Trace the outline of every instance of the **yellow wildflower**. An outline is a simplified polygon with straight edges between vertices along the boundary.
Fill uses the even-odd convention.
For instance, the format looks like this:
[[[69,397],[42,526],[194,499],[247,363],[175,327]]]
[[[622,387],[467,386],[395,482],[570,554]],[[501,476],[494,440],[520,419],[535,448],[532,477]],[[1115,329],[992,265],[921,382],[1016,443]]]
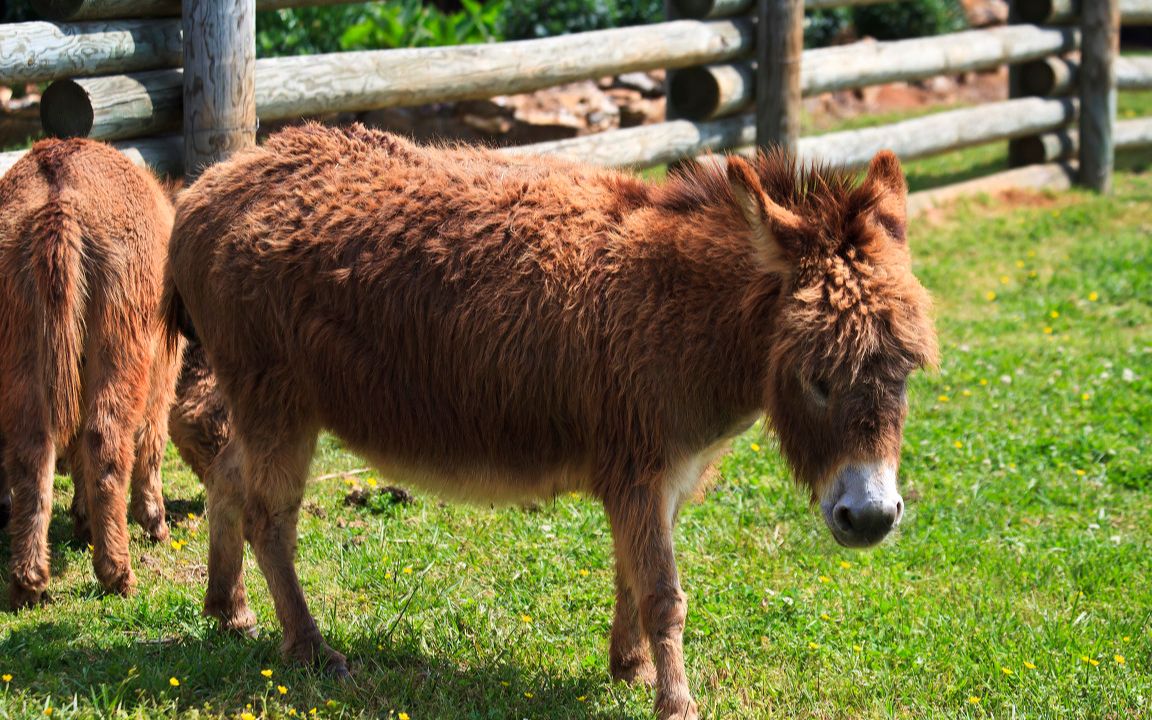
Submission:
[[[751,443],[750,447],[753,452],[760,452],[761,448],[759,444],[755,443]]]
[[[984,295],[985,299],[990,302],[995,301],[997,294],[993,291],[989,290]]]
[[[527,691],[523,693],[524,697],[528,699],[532,699],[535,695],[531,692]]]
[[[255,720],[255,715],[250,712],[244,712],[240,714],[241,720]]]
[[[938,396],[937,401],[943,403],[949,402],[949,396],[943,394]]]
[[[298,714],[296,709],[295,708],[291,708],[287,711],[287,715],[291,717],[296,717]]]
[[[587,577],[590,573],[590,571],[586,569],[579,569],[576,573],[582,577]]]
[[[981,378],[978,383],[982,386],[987,386],[989,381],[985,378]]]
[[[413,573],[413,569],[411,566],[407,566],[403,568],[402,572],[405,574],[411,574]]]
[[[175,677],[170,677],[169,682],[170,686],[174,687],[178,687],[180,685],[180,681]]]
[[[282,685],[278,685],[277,687],[277,691],[278,691],[280,695],[286,695],[288,691],[287,687]]]
[[[1019,269],[1022,269],[1025,265],[1024,261],[1020,260],[1016,260],[1015,263],[1015,267]]]
[[[581,695],[576,698],[578,702],[582,703],[586,701],[586,697],[585,695]]]
[[[532,617],[526,614],[522,614],[520,617],[521,621],[525,623],[531,623],[532,621]]]
[[[1010,278],[1006,275],[1002,275],[1001,277],[1000,275],[1000,280],[1001,284],[1006,285],[1010,284]]]
[[[1059,318],[1060,314],[1058,311],[1054,310],[1053,309],[1050,313],[1050,317],[1053,319]]]
[[[266,678],[271,678],[274,672],[270,669],[261,669],[260,674]]]
[[[1098,294],[1094,291],[1089,293],[1088,298],[1089,302],[1096,302],[1099,298]]]
[[[856,652],[862,652],[863,649],[861,645],[857,645],[853,644],[852,649]]]
[[[1047,335],[1049,335],[1053,333],[1053,328],[1050,326],[1045,326],[1043,329],[1043,333]]]
[[[843,560],[839,562],[839,566],[843,569],[848,569],[852,566],[851,562]]]
[[[820,648],[820,643],[810,642],[808,644],[809,649],[814,650],[816,650]]]
[[[1091,397],[1089,393],[1084,393],[1082,394],[1081,395],[1081,400],[1084,401],[1088,401]]]
[[[410,719],[409,715],[405,712],[401,712],[397,715],[398,720],[410,720]]]
[[[1029,669],[1030,670],[1036,669],[1036,665],[1030,662],[1026,661],[1023,664],[1025,668]]]
[[[978,696],[973,695],[968,697],[968,703],[975,705],[979,704],[981,700]]]
[[[963,448],[963,444],[961,441],[957,440],[953,442],[953,447],[957,449],[961,449]]]
[[[50,705],[43,710],[43,714],[47,716],[51,716],[53,714],[54,710]]]
[[[1005,667],[1001,667],[1001,671],[1006,675],[1012,675],[1013,671],[1009,668]]]
[[[831,582],[831,580],[828,576],[822,575],[820,576],[819,577],[819,581],[826,584]]]
[[[7,684],[10,683],[13,678],[13,675],[7,673],[0,676],[0,680]]]
[[[967,389],[963,389],[962,392],[963,397],[968,397],[972,395],[971,391]]]
[[[1074,471],[1076,475],[1081,477],[1086,475],[1086,471],[1085,471],[1081,469],[1078,469]]]
[[[823,620],[828,621],[831,619],[829,614],[825,613],[821,613],[820,618]]]
[[[1117,654],[1118,655],[1114,655],[1114,659],[1115,663],[1120,665],[1124,665],[1126,661],[1125,657]]]

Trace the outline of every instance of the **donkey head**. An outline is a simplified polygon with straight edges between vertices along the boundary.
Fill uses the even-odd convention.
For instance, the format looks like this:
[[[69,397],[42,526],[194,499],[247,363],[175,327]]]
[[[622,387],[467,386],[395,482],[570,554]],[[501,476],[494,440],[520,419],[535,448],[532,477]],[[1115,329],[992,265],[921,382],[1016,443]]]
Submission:
[[[750,226],[770,286],[780,289],[770,324],[771,339],[765,399],[770,423],[798,480],[809,486],[834,537],[843,545],[861,547],[877,543],[899,522],[904,508],[896,480],[906,409],[905,380],[914,369],[936,363],[937,350],[928,294],[912,274],[905,232],[907,190],[899,162],[892,153],[876,154],[862,183],[854,184],[852,175],[815,168],[798,169],[794,161],[782,155],[761,155],[753,165],[737,158],[730,161],[727,175],[736,201]]]

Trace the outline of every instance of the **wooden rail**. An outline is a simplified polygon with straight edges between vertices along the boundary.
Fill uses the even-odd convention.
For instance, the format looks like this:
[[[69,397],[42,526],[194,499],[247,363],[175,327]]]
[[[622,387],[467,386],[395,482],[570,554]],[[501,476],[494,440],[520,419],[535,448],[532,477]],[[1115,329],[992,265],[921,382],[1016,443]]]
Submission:
[[[544,87],[579,77],[594,77],[619,71],[617,63],[650,66],[678,57],[680,62],[746,52],[750,25],[745,21],[682,21],[663,25],[678,27],[693,41],[686,47],[666,52],[672,39],[652,25],[648,37],[665,38],[657,44],[633,41],[613,59],[601,54],[595,68],[580,64],[609,44],[619,45],[615,30],[568,36],[562,40],[583,39],[576,50],[582,57],[556,61],[562,54],[554,40],[527,42],[550,43],[552,64],[530,77],[519,76],[525,69],[511,53],[482,65],[467,59],[487,54],[500,46],[378,51],[258,60],[255,73],[257,115],[263,120],[277,120],[336,111],[359,110],[488,95]],[[930,41],[908,40],[804,51],[800,87],[805,94],[891,81],[917,79],[945,73],[994,67],[1005,62],[1017,62],[1075,48],[1076,31],[1019,26],[941,36]],[[41,112],[46,129],[53,134],[74,134],[113,139],[151,134],[171,128],[180,116],[179,95],[172,92],[182,83],[179,69],[55,83],[45,93]],[[671,84],[672,104],[685,119],[701,119],[734,113],[750,104],[753,91],[747,62],[696,67],[676,74]]]
[[[1019,141],[1023,160],[1030,164],[1037,164],[1074,159],[1079,152],[1079,133],[1073,128],[1064,128],[1050,133],[1024,138]],[[1148,147],[1152,146],[1152,118],[1136,118],[1117,122],[1113,130],[1114,145],[1117,150],[1128,150]]]
[[[179,22],[174,20],[117,20],[113,21],[61,25],[45,22],[8,23],[0,25],[0,84],[15,85],[30,82],[41,82],[64,77],[102,75],[178,66],[181,62],[181,35]]]
[[[181,3],[177,0],[37,0],[32,4],[38,14],[46,19],[64,22],[118,18],[163,17],[179,17],[181,13]],[[256,11],[288,8],[344,4],[353,0],[256,0]]]
[[[1053,56],[1023,64],[1020,69],[1022,91],[1027,95],[1038,96],[1056,96],[1069,94],[1078,87],[1079,60],[1073,58]],[[1117,56],[1114,63],[1117,90],[1152,90],[1152,56]]]
[[[932,38],[859,43],[838,47],[807,50],[802,54],[801,91],[804,96],[889,82],[918,80],[940,75],[987,69],[1010,63],[1020,63],[1078,48],[1078,33],[1071,29],[1052,29],[1029,26],[1009,26],[985,30],[960,32]],[[740,112],[752,104],[755,86],[744,79],[754,71],[746,62],[695,68],[683,72],[669,88],[669,102],[684,118],[701,120]]]

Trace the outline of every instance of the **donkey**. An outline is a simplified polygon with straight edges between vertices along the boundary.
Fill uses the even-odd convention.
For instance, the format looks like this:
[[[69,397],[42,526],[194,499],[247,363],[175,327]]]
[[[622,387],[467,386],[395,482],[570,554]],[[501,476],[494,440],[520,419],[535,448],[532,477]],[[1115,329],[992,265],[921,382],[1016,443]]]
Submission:
[[[92,535],[94,572],[105,589],[130,595],[136,584],[128,552],[126,489],[132,485],[131,513],[154,542],[168,539],[160,467],[168,435],[167,426],[178,367],[178,348],[165,342],[159,310],[167,244],[173,220],[172,203],[157,180],[103,143],[76,139],[40,141],[0,179],[0,394],[0,428],[5,476],[11,495],[11,604],[15,610],[39,602],[49,580],[48,528],[52,504],[52,483],[58,450],[66,456],[76,486],[72,509],[78,536]]]
[[[200,338],[231,411],[232,438],[209,471],[210,559],[205,611],[230,629],[247,630],[254,622],[242,585],[242,548],[246,537],[271,590],[288,657],[347,676],[346,658],[326,645],[306,604],[294,566],[299,508],[319,429],[329,429],[391,477],[449,496],[487,502],[521,502],[576,490],[604,503],[614,538],[617,595],[608,662],[614,678],[654,684],[659,717],[698,717],[684,670],[682,639],[687,607],[674,560],[672,531],[680,507],[726,444],[766,412],[798,480],[808,486],[836,540],[847,546],[872,546],[896,525],[904,509],[895,480],[906,410],[905,380],[914,369],[934,363],[937,351],[928,295],[912,274],[905,236],[906,189],[899,162],[890,152],[877,154],[859,185],[850,174],[801,167],[781,153],[692,167],[657,186],[628,175],[540,157],[512,159],[481,149],[421,147],[356,125],[342,130],[304,124],[211,168],[178,200],[163,309],[173,341],[178,330]]]

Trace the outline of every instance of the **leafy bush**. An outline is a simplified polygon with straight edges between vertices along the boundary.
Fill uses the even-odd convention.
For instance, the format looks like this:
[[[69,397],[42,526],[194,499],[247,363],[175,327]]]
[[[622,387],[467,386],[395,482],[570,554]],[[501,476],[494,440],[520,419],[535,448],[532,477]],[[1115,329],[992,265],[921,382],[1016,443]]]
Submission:
[[[594,30],[656,22],[663,19],[663,4],[661,0],[519,0],[506,3],[504,18],[504,34],[509,39],[538,38]]]
[[[498,29],[505,0],[461,0],[462,11],[447,14],[418,0],[397,0],[389,3],[365,3],[315,8],[286,9],[257,13],[257,51],[260,56],[297,55],[353,50],[436,46],[487,42],[501,39]]]
[[[821,47],[830,45],[850,31],[852,24],[852,9],[844,6],[825,10],[814,10],[806,13],[804,23],[804,47]]]
[[[857,35],[861,37],[869,36],[881,40],[889,40],[936,35],[961,30],[967,25],[963,11],[958,0],[905,0],[898,2],[854,7],[852,13]]]

